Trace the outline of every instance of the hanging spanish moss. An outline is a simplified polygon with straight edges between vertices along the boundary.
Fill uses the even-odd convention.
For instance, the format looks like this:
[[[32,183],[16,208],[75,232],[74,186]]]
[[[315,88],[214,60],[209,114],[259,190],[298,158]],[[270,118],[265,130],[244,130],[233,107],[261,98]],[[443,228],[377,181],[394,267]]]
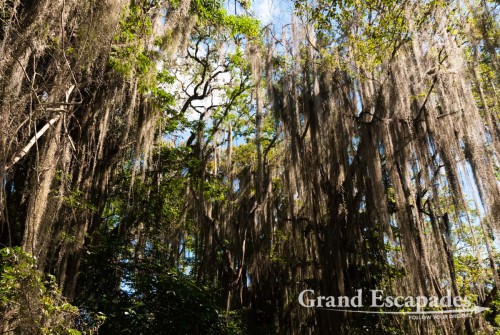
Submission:
[[[17,301],[13,292],[27,290],[25,283],[6,289],[5,305],[0,304],[0,333],[38,334],[70,324],[83,333],[139,334],[495,334],[498,304],[498,237],[500,232],[498,59],[500,32],[497,16],[500,6],[494,1],[285,1],[274,6],[295,9],[263,26],[255,19],[257,6],[241,1],[231,3],[209,0],[153,1],[14,1],[0,1],[0,146],[0,243],[6,248],[0,259],[18,264],[24,258],[36,272],[23,274],[24,278],[51,274],[60,291],[49,298],[58,306],[77,305],[69,318],[49,318],[34,298]],[[460,317],[411,318],[414,306],[375,311],[368,303],[354,312],[302,306],[299,296],[306,290],[320,296],[372,298],[370,290],[380,290],[384,297],[468,297],[473,306],[488,307],[488,312]],[[7,275],[12,265],[0,265]],[[12,258],[13,249],[23,255]]]

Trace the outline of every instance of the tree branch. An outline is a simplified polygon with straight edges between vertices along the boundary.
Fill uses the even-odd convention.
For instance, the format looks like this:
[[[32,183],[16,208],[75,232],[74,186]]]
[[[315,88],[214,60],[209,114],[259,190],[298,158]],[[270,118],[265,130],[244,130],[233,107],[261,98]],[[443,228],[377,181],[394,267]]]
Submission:
[[[60,113],[50,120],[36,133],[22,150],[13,158],[9,164],[5,165],[4,171],[8,171],[11,168],[21,159],[25,156],[41,136],[43,136],[46,131],[57,122],[61,119],[62,113]],[[75,86],[73,84],[66,93],[66,99],[65,101],[66,105],[69,101],[69,98]],[[62,107],[57,109],[57,110],[61,112],[67,110],[63,107]]]

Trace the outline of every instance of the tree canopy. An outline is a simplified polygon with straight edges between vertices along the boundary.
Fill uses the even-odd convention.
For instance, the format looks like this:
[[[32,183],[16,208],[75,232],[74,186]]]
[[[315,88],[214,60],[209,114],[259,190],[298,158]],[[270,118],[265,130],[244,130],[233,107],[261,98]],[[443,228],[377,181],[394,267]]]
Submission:
[[[332,1],[281,0],[270,24],[262,24],[251,2],[211,0],[11,0],[0,2],[0,193],[0,334],[398,334],[495,334],[500,326],[499,310],[500,148],[499,99],[500,2],[492,0],[421,1],[367,0]],[[300,306],[298,296],[304,290],[314,290],[317,295],[354,297],[360,289],[367,299],[371,290],[383,290],[384,296],[467,297],[473,304],[490,310],[467,317],[418,320],[407,315],[344,313]],[[411,312],[414,306],[392,307],[390,312]]]

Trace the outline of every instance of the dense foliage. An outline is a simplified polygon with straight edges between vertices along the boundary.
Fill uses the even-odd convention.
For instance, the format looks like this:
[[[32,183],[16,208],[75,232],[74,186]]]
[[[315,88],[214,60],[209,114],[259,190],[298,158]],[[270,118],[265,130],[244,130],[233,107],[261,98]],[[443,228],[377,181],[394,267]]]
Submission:
[[[279,1],[276,6],[295,8],[287,23],[261,25],[248,1],[192,0],[33,0],[0,1],[0,124],[0,135],[0,243],[0,326],[0,334],[378,334],[494,334],[500,327],[498,232],[500,228],[500,104],[498,100],[500,33],[500,3],[491,0],[423,1],[411,0]],[[318,295],[351,296],[359,290],[381,289],[388,295],[465,296],[490,311],[467,318],[421,321],[402,316],[334,312],[301,307],[296,299],[303,289],[314,289]]]

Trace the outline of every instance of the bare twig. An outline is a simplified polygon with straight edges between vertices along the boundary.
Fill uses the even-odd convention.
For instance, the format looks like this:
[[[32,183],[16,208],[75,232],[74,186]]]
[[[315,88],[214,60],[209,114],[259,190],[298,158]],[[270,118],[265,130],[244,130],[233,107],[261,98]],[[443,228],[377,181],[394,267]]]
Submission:
[[[63,114],[59,112],[59,114],[47,122],[31,139],[27,144],[11,161],[11,162],[4,167],[4,171],[8,170],[27,154],[40,137],[43,136],[46,131],[57,122],[58,122]],[[66,93],[66,103],[67,103],[72,92],[75,87],[73,84]],[[57,110],[65,111],[66,110],[62,107]]]

